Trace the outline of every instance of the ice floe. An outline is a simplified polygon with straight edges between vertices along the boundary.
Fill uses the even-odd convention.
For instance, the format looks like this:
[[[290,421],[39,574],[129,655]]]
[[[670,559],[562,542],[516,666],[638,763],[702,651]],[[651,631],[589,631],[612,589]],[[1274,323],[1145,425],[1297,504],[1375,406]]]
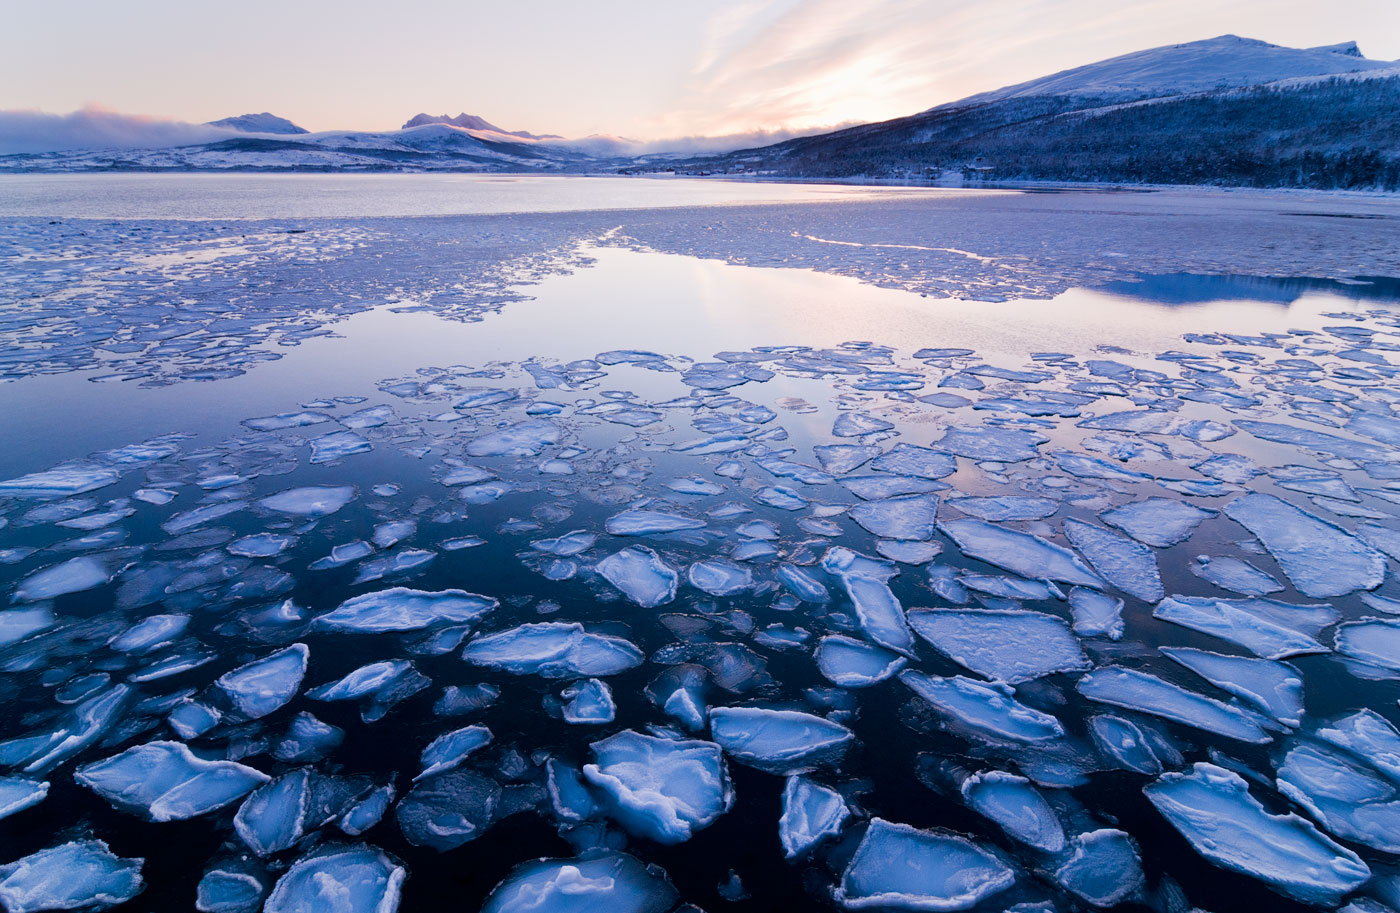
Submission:
[[[496,599],[459,590],[426,591],[395,587],[351,598],[332,611],[317,617],[313,626],[317,629],[329,631],[372,633],[419,630],[441,624],[468,625],[475,623],[498,606]]]
[[[403,885],[407,877],[406,869],[373,846],[361,844],[342,847],[324,847],[299,859],[278,879],[265,903],[264,913],[394,913],[398,908]]]
[[[607,852],[599,852],[575,859],[541,859],[520,864],[491,892],[482,908],[482,913],[571,913],[588,910],[608,911],[612,913],[666,913],[675,907],[680,896],[660,868],[646,865],[629,855]]]
[[[820,641],[815,651],[815,658],[822,675],[838,686],[850,688],[864,688],[881,682],[898,672],[907,662],[906,658],[876,646],[842,635],[829,635]]]
[[[1016,684],[1054,673],[1088,669],[1089,663],[1068,626],[1058,617],[1038,612],[1013,609],[998,610],[984,609],[923,608],[910,610],[907,617],[911,628],[938,650],[959,664],[987,678]]]
[[[1060,820],[1040,791],[1025,778],[1002,771],[990,770],[969,777],[960,784],[962,797],[969,807],[996,823],[1012,838],[1042,852],[1058,853],[1065,847],[1066,839]]]
[[[963,837],[890,822],[877,817],[872,819],[842,876],[835,898],[846,909],[960,910],[972,908],[987,898],[1010,887],[1015,882],[1015,871],[994,855]]]
[[[779,836],[786,858],[790,860],[803,856],[823,841],[837,837],[850,817],[850,812],[841,794],[804,776],[797,775],[788,777],[782,796],[782,813],[779,820]]]
[[[494,667],[517,674],[538,674],[546,677],[565,678],[613,675],[642,663],[643,655],[632,643],[620,637],[589,632],[579,623],[546,622],[529,624],[475,638],[463,649],[462,658],[472,664]]]
[[[1252,492],[1231,502],[1224,507],[1226,514],[1254,534],[1277,561],[1294,586],[1305,595],[1315,598],[1345,595],[1356,591],[1373,589],[1382,583],[1385,573],[1385,559],[1380,553],[1341,529],[1271,495]]]
[[[583,766],[582,775],[594,792],[602,809],[631,833],[668,845],[686,841],[697,831],[709,826],[732,806],[734,795],[719,745],[707,741],[661,739],[626,730],[591,745],[595,762]]]
[[[46,848],[0,867],[0,901],[9,913],[34,913],[45,910],[74,909],[104,909],[124,903],[136,897],[145,887],[142,872],[144,860],[117,857],[101,840],[78,840]]]
[[[216,684],[238,711],[250,720],[268,715],[288,703],[299,689],[306,671],[309,649],[305,644],[298,643],[226,673],[217,680]]]
[[[901,681],[954,725],[980,738],[1015,743],[1036,743],[1057,739],[1064,734],[1063,725],[1055,717],[1022,704],[1016,700],[1010,687],[1000,682],[984,682],[960,676],[944,678],[906,669],[900,675]]]
[[[1249,743],[1268,743],[1272,738],[1252,715],[1234,707],[1185,689],[1145,672],[1121,667],[1103,667],[1087,674],[1076,683],[1079,692],[1091,700],[1156,716],[1229,738]]]
[[[1032,579],[1049,579],[1069,584],[1101,588],[1103,583],[1079,558],[1067,549],[1032,534],[1004,528],[979,519],[941,521],[938,529],[950,537],[964,554]]]
[[[854,739],[853,733],[843,725],[805,712],[755,707],[714,707],[709,712],[712,737],[730,756],[741,763],[772,773],[790,774],[803,772],[838,759]]]
[[[1371,871],[1356,854],[1322,835],[1311,823],[1295,814],[1273,815],[1249,792],[1245,779],[1212,763],[1198,762],[1185,773],[1167,773],[1143,789],[1150,801],[1202,856],[1216,865],[1257,878],[1283,894],[1308,904],[1331,906],[1370,879]]]
[[[73,776],[77,782],[95,791],[117,808],[143,815],[154,821],[180,820],[208,813],[228,805],[269,780],[267,775],[253,768],[231,761],[207,761],[196,756],[181,742],[156,741],[133,747],[110,758],[80,767]]]
[[[608,556],[598,563],[597,568],[600,575],[634,602],[645,608],[653,608],[674,601],[680,577],[654,550],[641,546],[630,546]]]

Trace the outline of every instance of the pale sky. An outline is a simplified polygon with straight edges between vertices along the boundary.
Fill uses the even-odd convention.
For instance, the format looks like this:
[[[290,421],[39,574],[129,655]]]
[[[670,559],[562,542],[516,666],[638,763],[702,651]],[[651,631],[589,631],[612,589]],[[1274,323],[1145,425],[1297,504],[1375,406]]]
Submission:
[[[512,2],[461,0],[241,0],[233,3],[196,0],[8,0],[0,8],[0,108],[63,113],[90,106],[193,123],[266,109],[314,130],[397,128],[415,112],[478,114],[506,129],[579,137],[600,132],[644,140],[777,129],[800,129],[905,115],[969,95],[1130,51],[1230,33],[1299,48],[1355,40],[1370,59],[1400,59],[1400,0],[923,0],[516,0]]]

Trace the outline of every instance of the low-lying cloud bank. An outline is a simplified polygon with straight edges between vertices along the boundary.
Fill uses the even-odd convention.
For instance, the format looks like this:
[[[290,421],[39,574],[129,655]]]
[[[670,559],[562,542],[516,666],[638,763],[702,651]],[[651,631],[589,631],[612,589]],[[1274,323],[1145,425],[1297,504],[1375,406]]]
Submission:
[[[237,134],[227,129],[138,115],[125,114],[98,108],[87,108],[66,114],[56,114],[27,110],[0,110],[0,154],[38,153],[80,150],[158,148],[218,141]]]
[[[799,129],[762,130],[711,136],[696,135],[644,141],[610,136],[592,136],[574,140],[557,141],[595,155],[636,156],[671,154],[682,156],[720,154],[742,149],[762,147],[800,137],[820,134],[855,125],[858,121],[840,124]]]

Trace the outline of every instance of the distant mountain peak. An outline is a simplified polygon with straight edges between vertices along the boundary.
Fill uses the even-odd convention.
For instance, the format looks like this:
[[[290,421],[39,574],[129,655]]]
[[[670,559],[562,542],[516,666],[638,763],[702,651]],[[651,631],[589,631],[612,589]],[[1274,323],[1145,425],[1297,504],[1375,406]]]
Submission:
[[[556,134],[538,135],[523,131],[508,131],[493,124],[479,116],[461,113],[455,117],[447,115],[432,115],[420,113],[411,118],[404,124],[402,130],[434,124],[444,124],[464,129],[495,133],[529,139],[561,139]]]
[[[208,122],[209,126],[221,127],[249,133],[256,133],[290,135],[307,134],[308,130],[290,121],[267,112],[251,114],[245,114]]]

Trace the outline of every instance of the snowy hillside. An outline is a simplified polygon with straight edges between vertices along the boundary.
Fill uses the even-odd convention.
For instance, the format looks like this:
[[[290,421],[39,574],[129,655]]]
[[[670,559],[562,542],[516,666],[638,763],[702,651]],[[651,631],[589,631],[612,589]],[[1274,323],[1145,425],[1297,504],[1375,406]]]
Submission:
[[[1230,35],[1139,51],[962,99],[931,110],[1035,96],[1154,97],[1264,84],[1292,78],[1338,75],[1397,66],[1395,62],[1370,60],[1362,56],[1356,42],[1306,49],[1294,49]]]
[[[208,122],[207,126],[221,127],[247,133],[279,135],[297,135],[306,134],[310,131],[290,121],[267,112],[252,114],[246,114]]]
[[[0,156],[0,170],[51,171],[125,170],[406,171],[440,170],[459,171],[555,171],[592,162],[591,158],[562,145],[492,133],[472,131],[443,124],[430,124],[410,129],[380,132],[333,131],[292,135],[253,133],[217,141],[162,149],[106,149],[50,154]]]

